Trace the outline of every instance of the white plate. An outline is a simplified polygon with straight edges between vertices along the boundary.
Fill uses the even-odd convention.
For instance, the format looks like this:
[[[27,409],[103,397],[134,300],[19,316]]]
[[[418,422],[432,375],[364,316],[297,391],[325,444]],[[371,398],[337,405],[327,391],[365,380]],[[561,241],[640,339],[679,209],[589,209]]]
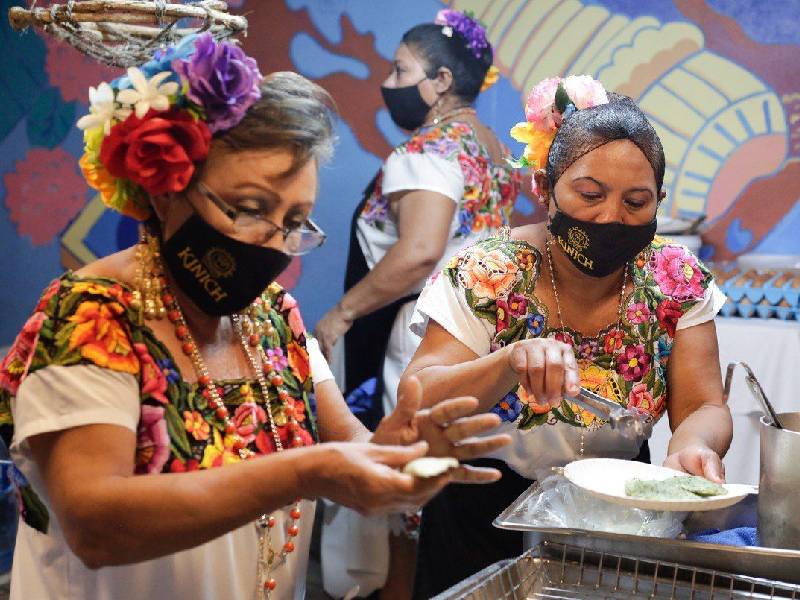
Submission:
[[[679,512],[704,511],[728,507],[742,500],[749,494],[758,492],[754,486],[741,484],[725,484],[728,494],[689,500],[661,500],[630,497],[625,494],[625,483],[632,478],[651,480],[660,480],[687,474],[671,469],[634,461],[605,458],[592,458],[569,463],[564,469],[564,476],[574,484],[610,502],[636,508],[660,511],[675,511]]]

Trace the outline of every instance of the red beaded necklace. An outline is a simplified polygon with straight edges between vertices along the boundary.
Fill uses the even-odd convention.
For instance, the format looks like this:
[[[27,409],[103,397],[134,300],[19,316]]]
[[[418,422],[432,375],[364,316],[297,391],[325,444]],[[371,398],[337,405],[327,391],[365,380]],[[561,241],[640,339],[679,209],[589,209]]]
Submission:
[[[176,338],[180,341],[182,352],[191,359],[202,394],[212,412],[202,416],[213,427],[220,427],[229,438],[231,447],[243,461],[257,456],[247,445],[238,433],[222,397],[223,390],[212,379],[175,296],[170,292],[168,282],[163,273],[163,266],[151,240],[144,240],[141,255],[153,272],[151,278],[157,281],[161,288],[161,299],[167,318],[174,325]],[[267,355],[261,342],[262,335],[273,333],[272,325],[268,322],[261,328],[254,316],[259,309],[270,310],[269,302],[259,297],[245,313],[232,315],[231,319],[245,353],[261,389],[271,433],[278,453],[284,450],[277,428],[269,399],[269,382],[274,387],[288,421],[287,426],[293,435],[291,447],[305,446],[305,440],[297,434],[301,428],[295,417],[293,401],[288,391],[283,385],[283,378]],[[301,516],[298,497],[289,513],[291,524],[287,529],[288,538],[277,555],[272,549],[271,537],[276,524],[275,516],[263,514],[255,522],[258,533],[257,597],[269,599],[277,584],[271,573],[276,561],[285,559],[295,548],[293,540],[299,533],[298,522]],[[208,442],[213,443],[213,435]]]

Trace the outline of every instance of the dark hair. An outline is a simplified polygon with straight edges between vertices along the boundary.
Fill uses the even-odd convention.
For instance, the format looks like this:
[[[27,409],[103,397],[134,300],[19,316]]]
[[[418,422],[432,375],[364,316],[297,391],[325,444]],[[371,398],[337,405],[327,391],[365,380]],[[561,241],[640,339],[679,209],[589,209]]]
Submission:
[[[248,109],[244,117],[236,126],[214,136],[215,141],[233,150],[283,148],[293,151],[294,159],[290,173],[301,167],[311,158],[315,158],[320,165],[331,158],[335,141],[333,120],[336,113],[335,103],[329,93],[317,84],[294,72],[275,72],[265,77],[261,85],[261,98]]]
[[[567,168],[585,154],[611,141],[628,139],[640,149],[652,166],[655,176],[657,192],[662,190],[665,168],[665,156],[659,136],[645,115],[632,99],[620,94],[608,93],[609,103],[576,111],[564,119],[549,150],[546,170],[551,189]]]
[[[472,103],[479,93],[487,72],[493,61],[493,52],[490,44],[482,52],[480,58],[475,57],[465,37],[454,30],[450,38],[442,32],[442,25],[428,23],[415,26],[403,35],[402,42],[416,51],[427,64],[426,73],[427,77],[434,78],[441,67],[446,67],[453,73],[453,93],[467,103]]]

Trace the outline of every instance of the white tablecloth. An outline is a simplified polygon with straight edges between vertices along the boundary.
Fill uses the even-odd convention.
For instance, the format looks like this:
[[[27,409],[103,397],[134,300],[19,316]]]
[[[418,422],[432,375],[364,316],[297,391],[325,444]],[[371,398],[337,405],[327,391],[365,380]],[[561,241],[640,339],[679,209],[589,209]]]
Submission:
[[[728,362],[743,361],[749,364],[777,412],[800,411],[800,323],[795,321],[765,320],[720,317],[716,321],[723,378]],[[734,423],[734,434],[732,446],[724,460],[728,482],[757,484],[759,472],[759,438],[758,421],[762,414],[759,404],[749,392],[741,369],[737,369],[733,382],[729,401]],[[656,427],[650,442],[653,464],[661,464],[664,460],[670,433],[666,415]]]

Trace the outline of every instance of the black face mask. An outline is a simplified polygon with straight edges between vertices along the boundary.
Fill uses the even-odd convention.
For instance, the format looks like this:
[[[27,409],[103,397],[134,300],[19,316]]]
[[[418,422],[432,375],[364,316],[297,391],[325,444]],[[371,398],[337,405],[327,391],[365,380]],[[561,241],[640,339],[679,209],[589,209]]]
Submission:
[[[416,84],[399,88],[388,88],[381,85],[381,91],[384,102],[388,109],[391,117],[395,124],[404,129],[411,131],[423,125],[426,117],[431,108],[424,100],[421,95],[418,86],[424,79]]]
[[[654,239],[657,223],[656,218],[646,225],[628,225],[620,223],[597,223],[575,219],[561,211],[556,203],[557,211],[548,224],[548,229],[565,254],[577,268],[586,274],[595,277],[604,277],[616,271],[632,260]]]
[[[193,214],[163,245],[162,252],[165,262],[180,289],[206,314],[216,316],[229,315],[241,311],[254,301],[278,276],[290,263],[292,257],[280,251],[235,240],[214,229],[197,214]]]

